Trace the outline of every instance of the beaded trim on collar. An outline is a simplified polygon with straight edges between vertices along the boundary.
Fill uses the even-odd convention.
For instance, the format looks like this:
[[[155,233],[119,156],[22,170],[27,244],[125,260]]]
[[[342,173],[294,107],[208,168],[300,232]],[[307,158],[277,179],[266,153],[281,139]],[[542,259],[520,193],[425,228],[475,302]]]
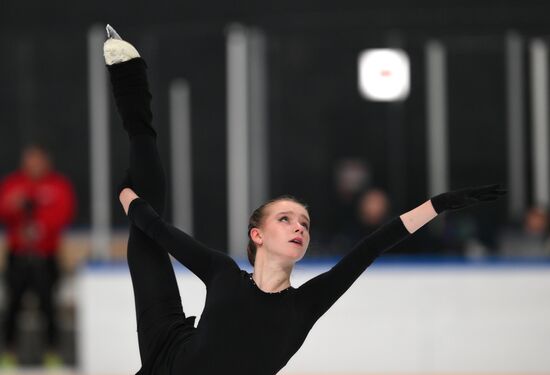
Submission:
[[[256,286],[262,293],[271,294],[277,294],[285,292],[291,289],[293,287],[291,286],[290,286],[282,290],[275,292],[266,292],[260,289],[255,282],[253,278],[253,274],[250,273],[248,274],[249,278],[255,287]]]

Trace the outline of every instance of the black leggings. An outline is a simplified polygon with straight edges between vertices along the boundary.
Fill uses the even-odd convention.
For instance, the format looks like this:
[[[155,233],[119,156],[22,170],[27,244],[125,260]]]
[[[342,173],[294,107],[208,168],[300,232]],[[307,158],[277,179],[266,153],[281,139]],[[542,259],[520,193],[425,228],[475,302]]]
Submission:
[[[173,268],[168,253],[135,226],[131,225],[128,243],[127,256],[133,287],[137,317],[138,342],[143,366],[142,373],[149,373],[154,366],[153,362],[157,361],[161,354],[174,339],[175,324],[180,328],[186,325],[192,330],[193,320],[185,318]],[[147,200],[160,215],[164,213],[166,189],[165,176],[156,145],[156,134],[151,125],[152,117],[150,107],[151,96],[148,89],[145,62],[141,59],[136,59],[123,63],[114,65],[109,67],[115,100],[125,128],[129,135],[130,143],[129,167],[126,178],[122,186],[130,186],[141,197]]]

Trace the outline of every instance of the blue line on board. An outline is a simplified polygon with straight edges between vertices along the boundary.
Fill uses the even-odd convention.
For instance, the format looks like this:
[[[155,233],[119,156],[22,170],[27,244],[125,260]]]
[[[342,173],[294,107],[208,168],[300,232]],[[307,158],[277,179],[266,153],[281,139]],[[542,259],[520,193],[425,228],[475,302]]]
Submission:
[[[370,268],[387,267],[395,268],[396,267],[414,268],[421,267],[429,267],[438,268],[442,267],[479,268],[550,268],[550,258],[510,258],[496,257],[470,258],[458,256],[426,256],[420,255],[410,256],[402,255],[398,256],[394,255],[386,255],[376,260]],[[333,256],[335,257],[309,258],[305,258],[296,264],[296,269],[321,268],[329,268],[335,264],[341,257]],[[86,270],[101,271],[114,271],[127,270],[128,267],[125,261],[108,262],[102,261],[89,261],[85,266]],[[236,260],[239,266],[243,269],[250,271],[252,268],[246,259],[242,258]],[[174,268],[178,271],[187,269],[177,262],[173,262]]]

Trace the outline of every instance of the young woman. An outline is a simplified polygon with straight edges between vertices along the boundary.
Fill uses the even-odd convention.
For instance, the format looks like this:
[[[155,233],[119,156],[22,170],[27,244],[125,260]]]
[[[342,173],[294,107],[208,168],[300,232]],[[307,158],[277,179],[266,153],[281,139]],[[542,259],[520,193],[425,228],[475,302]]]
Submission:
[[[243,270],[226,254],[209,248],[164,221],[165,179],[156,146],[156,133],[151,124],[152,118],[145,63],[133,46],[123,40],[108,26],[109,39],[105,42],[104,51],[117,107],[130,140],[130,164],[127,175],[119,189],[119,199],[131,222],[128,249],[128,260],[135,296],[138,337],[142,366],[139,374],[219,375],[228,374],[272,375],[277,373],[299,349],[313,325],[338,299],[379,255],[410,235],[445,210],[462,208],[478,202],[496,199],[505,192],[496,185],[464,189],[439,195],[382,226],[375,232],[361,241],[333,267],[297,288],[290,286],[290,275],[295,263],[304,256],[310,240],[310,218],[306,207],[290,196],[279,197],[259,207],[250,217],[248,254],[255,271],[251,274]],[[206,303],[198,327],[194,327],[194,317],[185,317],[174,273],[168,254],[172,255],[203,281],[207,289]]]

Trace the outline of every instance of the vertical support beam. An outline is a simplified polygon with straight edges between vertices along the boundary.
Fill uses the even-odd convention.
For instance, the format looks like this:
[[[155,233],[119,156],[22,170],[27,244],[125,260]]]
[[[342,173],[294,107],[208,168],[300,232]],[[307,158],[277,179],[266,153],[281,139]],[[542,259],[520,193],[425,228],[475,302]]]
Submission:
[[[404,100],[395,100],[386,104],[386,113],[387,129],[389,137],[386,141],[386,147],[387,151],[386,156],[387,160],[388,190],[392,199],[392,207],[399,212],[406,209],[408,186],[406,147],[406,135],[404,129]],[[399,50],[403,49],[404,41],[403,35],[395,30],[388,32],[386,44],[391,48]]]
[[[509,32],[506,37],[506,71],[507,93],[508,158],[508,179],[507,183],[509,192],[508,197],[508,214],[510,219],[515,221],[520,220],[525,210],[526,196],[525,150],[524,129],[524,109],[523,54],[523,42],[520,36],[514,32]]]
[[[266,38],[259,30],[250,30],[248,34],[249,38],[249,87],[250,93],[249,97],[250,143],[250,195],[249,200],[250,208],[254,209],[259,206],[269,198],[269,164],[268,157],[269,153],[267,117],[267,112],[266,45]]]
[[[532,117],[533,121],[532,126],[533,174],[533,204],[547,206],[549,202],[549,161],[548,146],[549,148],[548,131],[548,48],[545,42],[540,39],[535,39],[531,42],[530,51],[531,61]]]
[[[105,31],[103,26],[95,25],[88,30],[88,67],[89,101],[90,147],[91,218],[91,251],[94,258],[105,259],[109,257],[111,216],[110,208],[111,202],[110,192],[109,137],[109,110],[108,101],[109,95],[107,87],[107,75],[102,48],[105,37]]]
[[[249,204],[249,182],[250,178],[249,171],[249,134],[248,130],[249,116],[248,47],[248,43],[246,29],[239,25],[233,25],[228,28],[227,43],[227,109],[228,113],[227,134],[227,170],[228,182],[227,186],[228,210],[228,233],[230,254],[235,257],[245,257],[246,253],[245,249],[247,241],[247,223],[250,209]]]
[[[182,79],[177,79],[172,82],[170,86],[170,118],[171,134],[170,139],[171,143],[173,216],[173,224],[190,235],[193,235],[193,209],[192,198],[193,194],[192,183],[191,116],[190,91],[187,82]]]
[[[441,43],[437,41],[429,41],[426,47],[426,61],[427,115],[428,125],[427,134],[428,154],[427,152],[428,172],[428,188],[430,197],[449,190],[448,134],[447,109],[447,94],[446,61],[445,49]]]

